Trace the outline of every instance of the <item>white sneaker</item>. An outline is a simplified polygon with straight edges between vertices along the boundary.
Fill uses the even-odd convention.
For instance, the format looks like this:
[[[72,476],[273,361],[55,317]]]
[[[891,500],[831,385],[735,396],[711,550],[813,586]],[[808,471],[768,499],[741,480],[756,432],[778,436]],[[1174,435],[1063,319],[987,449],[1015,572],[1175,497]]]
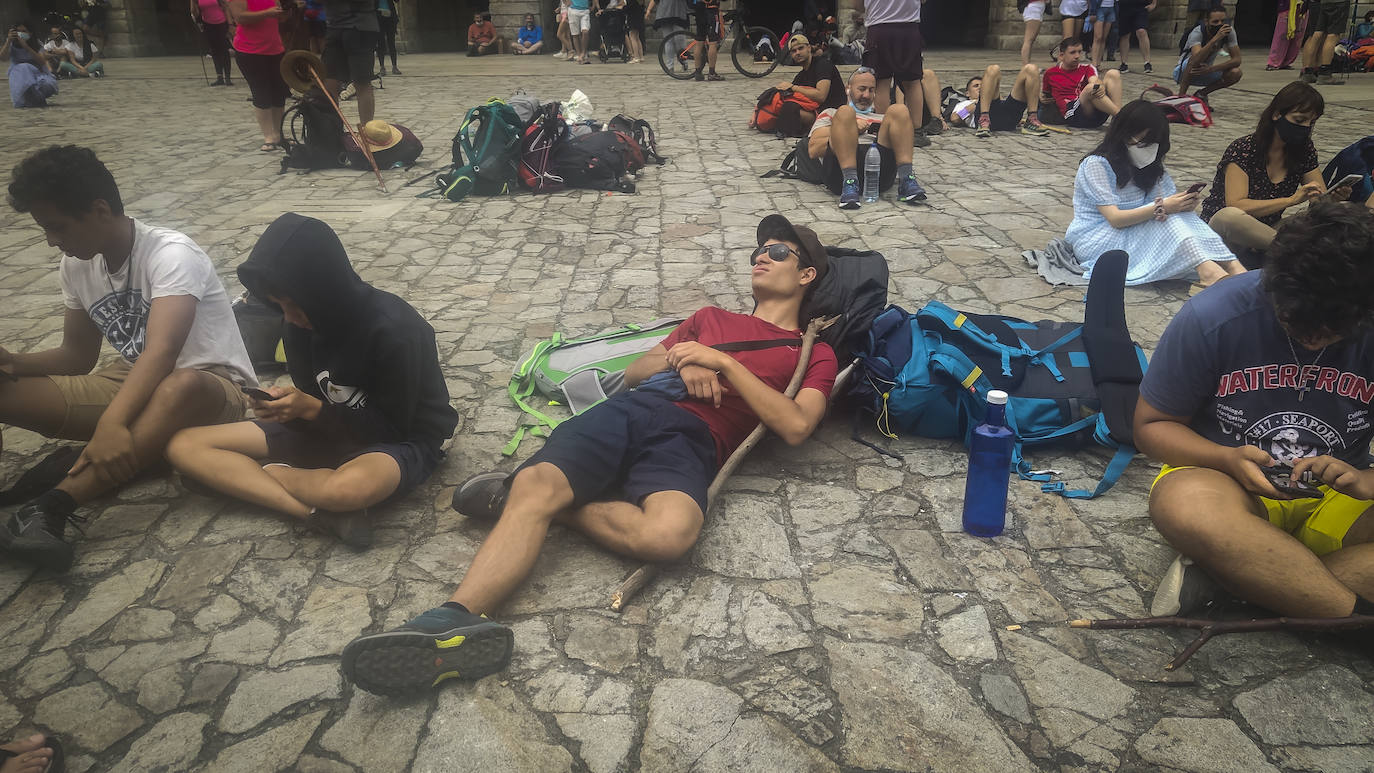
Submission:
[[[552,56],[553,58],[562,60],[567,58],[567,54],[561,51],[553,53]]]

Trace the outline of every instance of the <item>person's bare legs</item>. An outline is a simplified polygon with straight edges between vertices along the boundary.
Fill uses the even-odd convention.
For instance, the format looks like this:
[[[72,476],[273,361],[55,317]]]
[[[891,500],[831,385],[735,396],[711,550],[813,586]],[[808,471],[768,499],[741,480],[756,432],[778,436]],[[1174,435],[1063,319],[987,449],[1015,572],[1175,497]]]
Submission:
[[[910,113],[910,117],[914,125],[923,125],[924,96],[921,90],[921,80],[910,80],[897,83],[903,95],[903,103]],[[887,120],[886,110],[882,110],[885,122]]]
[[[56,437],[58,432],[63,430],[67,412],[67,403],[53,381],[46,377],[21,377],[14,381],[0,379],[0,426],[9,425],[29,430],[48,437]],[[86,428],[67,428],[69,434],[81,434],[83,439],[88,438],[94,427]],[[0,433],[0,451],[4,448],[2,432]]]
[[[269,108],[270,119],[273,135],[276,143],[281,143],[284,139],[281,132],[282,121],[285,109],[283,105]]]
[[[1201,89],[1194,95],[1205,99],[1211,94],[1216,91],[1233,86],[1241,80],[1242,76],[1241,68],[1237,67],[1223,72],[1221,79],[1214,83]]]
[[[941,87],[937,74],[927,67],[923,72],[923,77],[919,83],[923,99],[923,105],[925,109],[925,120],[921,123],[922,127],[934,119],[938,119],[944,124],[940,109],[940,101]]]
[[[891,78],[885,78],[881,79],[876,79],[873,107],[876,112],[885,114],[888,108],[892,103],[892,88],[893,84]]]
[[[1113,69],[1104,72],[1100,76],[1104,84],[1107,97],[1112,104],[1113,108],[1109,113],[1114,116],[1124,104],[1123,93],[1123,82],[1119,70]]]
[[[1121,78],[1118,70],[1109,70],[1099,76],[1091,77],[1079,94],[1080,106],[1088,116],[1100,112],[1114,117],[1120,109],[1122,90]]]
[[[1177,86],[1177,95],[1187,95],[1192,82],[1193,75],[1191,71],[1191,59],[1189,60],[1189,66],[1182,68]]]
[[[1322,43],[1319,66],[1327,66],[1331,64],[1334,58],[1335,49],[1339,42],[1339,35],[1331,34],[1326,34]]]
[[[982,76],[982,82],[980,87],[979,110],[981,114],[986,115],[990,113],[990,107],[993,101],[1000,97],[1000,76],[1001,70],[999,65],[991,64],[985,69]]]
[[[709,73],[716,73],[717,61],[719,46],[719,41],[715,42],[710,42],[706,45],[707,50]]]
[[[1093,34],[1092,63],[1094,67],[1100,70],[1102,61],[1106,48],[1106,43],[1112,24],[1111,22],[1104,22],[1099,19],[1094,25]]]
[[[660,491],[646,497],[642,508],[626,502],[595,502],[556,517],[556,522],[578,530],[603,547],[616,553],[650,562],[666,562],[675,560],[685,554],[696,542],[704,521],[704,516],[699,506],[691,496],[679,491]]]
[[[1174,548],[1197,563],[1222,586],[1239,597],[1286,615],[1304,617],[1338,617],[1350,615],[1355,603],[1355,590],[1344,582],[1359,583],[1364,593],[1374,592],[1367,583],[1374,570],[1374,550],[1369,543],[1349,546],[1320,559],[1296,539],[1269,523],[1259,502],[1228,475],[1204,467],[1174,471],[1156,483],[1150,497],[1149,512],[1157,530]],[[1374,520],[1367,511],[1360,522]]]
[[[1143,63],[1151,63],[1151,47],[1148,29],[1142,28],[1135,31],[1135,34],[1140,47]]]
[[[375,93],[370,81],[364,75],[364,80],[355,82],[357,104],[359,115],[359,125],[365,124],[373,120],[375,116]]]
[[[1030,57],[1033,45],[1038,36],[1042,21],[1040,20],[1031,20],[1025,22],[1025,29],[1023,42],[1021,48],[1021,58],[1023,65],[1030,63]]]
[[[828,138],[829,147],[841,169],[857,169],[856,151],[858,139],[858,128],[855,110],[847,104],[837,109],[833,116]],[[884,124],[888,120],[885,113]],[[812,158],[819,157],[813,154]]]
[[[277,465],[267,467],[263,470],[294,498],[307,505],[328,512],[348,512],[373,506],[381,502],[395,492],[401,481],[401,470],[393,457],[383,452],[370,452],[351,459],[336,469],[306,469]]]
[[[1037,115],[1040,96],[1040,70],[1035,64],[1026,64],[1021,68],[1010,92],[1012,98],[1026,103],[1028,117]]]
[[[910,113],[905,105],[894,105],[885,113],[877,138],[880,145],[890,148],[893,152],[895,163],[899,166],[912,163],[913,151],[912,135],[913,125]],[[857,132],[849,145],[850,153],[853,153],[857,136]],[[849,168],[842,163],[841,168]],[[841,160],[837,151],[837,160]]]
[[[277,143],[281,141],[279,120],[274,122],[273,117],[274,111],[270,108],[261,108],[253,107],[254,115],[263,138],[263,144],[268,145]]]
[[[588,32],[584,30],[573,36],[576,42],[577,52],[579,61],[584,63],[589,61],[587,48],[588,42]]]
[[[1128,66],[1128,59],[1131,47],[1131,39],[1136,33],[1131,31],[1131,33],[1120,34],[1118,43],[1119,49],[1120,62],[1122,66]]]
[[[53,752],[51,748],[44,746],[45,738],[42,734],[34,734],[1,746],[0,748],[15,754],[0,764],[0,773],[41,773],[47,769],[52,760]]]

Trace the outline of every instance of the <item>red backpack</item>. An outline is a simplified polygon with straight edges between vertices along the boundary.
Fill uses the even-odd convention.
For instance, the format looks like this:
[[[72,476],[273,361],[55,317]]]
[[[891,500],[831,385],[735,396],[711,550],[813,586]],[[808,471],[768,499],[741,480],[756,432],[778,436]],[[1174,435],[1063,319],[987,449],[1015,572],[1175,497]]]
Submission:
[[[1143,91],[1140,99],[1152,102],[1163,111],[1167,120],[1172,123],[1179,123],[1206,128],[1212,126],[1212,118],[1210,108],[1207,103],[1198,97],[1187,95],[1177,95],[1165,87],[1155,84]]]
[[[544,192],[555,192],[564,189],[564,179],[551,171],[554,148],[561,142],[566,130],[566,125],[561,115],[559,102],[552,102],[544,105],[537,111],[521,137],[518,176],[521,186],[529,190]]]
[[[753,124],[756,128],[762,131],[773,131],[777,129],[779,118],[783,105],[790,102],[796,104],[803,110],[813,112],[819,107],[819,103],[805,96],[789,90],[780,90],[770,87],[759,96],[754,113]]]

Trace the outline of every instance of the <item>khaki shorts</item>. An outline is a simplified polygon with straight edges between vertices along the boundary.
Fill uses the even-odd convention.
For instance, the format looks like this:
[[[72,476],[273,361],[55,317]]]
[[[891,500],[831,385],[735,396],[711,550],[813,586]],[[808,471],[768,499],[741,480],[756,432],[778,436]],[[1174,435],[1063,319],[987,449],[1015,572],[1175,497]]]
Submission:
[[[124,383],[132,367],[127,361],[119,360],[112,364],[83,376],[49,376],[66,402],[65,416],[61,429],[54,435],[61,439],[86,440],[90,438],[102,414]],[[244,420],[250,401],[238,385],[229,378],[227,368],[203,371],[214,378],[223,391],[224,401],[217,416],[211,423],[226,423]]]
[[[1374,506],[1374,502],[1355,499],[1322,484],[1323,497],[1286,500],[1257,497],[1265,509],[1270,523],[1293,536],[1317,555],[1323,555],[1342,548],[1345,535],[1366,510]],[[1150,489],[1165,476],[1175,471],[1191,468],[1187,466],[1173,467],[1165,464]]]

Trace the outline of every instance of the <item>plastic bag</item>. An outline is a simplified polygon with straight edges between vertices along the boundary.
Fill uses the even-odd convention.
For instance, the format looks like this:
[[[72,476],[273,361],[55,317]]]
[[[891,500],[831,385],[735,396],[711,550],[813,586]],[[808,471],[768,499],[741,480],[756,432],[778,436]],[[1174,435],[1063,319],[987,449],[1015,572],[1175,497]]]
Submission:
[[[575,89],[569,98],[563,104],[563,113],[566,121],[570,124],[592,119],[593,108],[587,96],[579,90]]]

